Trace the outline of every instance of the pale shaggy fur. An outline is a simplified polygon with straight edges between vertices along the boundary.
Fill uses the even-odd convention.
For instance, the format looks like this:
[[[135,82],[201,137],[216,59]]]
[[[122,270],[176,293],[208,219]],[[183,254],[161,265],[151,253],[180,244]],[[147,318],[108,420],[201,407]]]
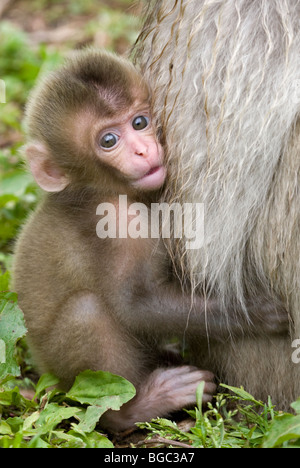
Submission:
[[[171,253],[182,267],[195,288],[217,294],[225,307],[243,309],[246,295],[255,298],[259,292],[267,297],[283,299],[295,324],[290,337],[274,339],[269,338],[238,341],[217,347],[212,342],[209,349],[194,342],[198,364],[212,369],[224,380],[235,385],[243,385],[263,399],[270,393],[274,401],[284,407],[300,394],[300,364],[296,365],[291,362],[291,340],[300,337],[300,122],[300,0],[164,0],[149,2],[146,23],[134,51],[134,57],[153,88],[153,105],[157,123],[162,126],[166,142],[169,170],[168,189],[165,195],[165,201],[205,202],[205,236],[203,249],[189,251],[184,249],[185,241],[170,245]]]

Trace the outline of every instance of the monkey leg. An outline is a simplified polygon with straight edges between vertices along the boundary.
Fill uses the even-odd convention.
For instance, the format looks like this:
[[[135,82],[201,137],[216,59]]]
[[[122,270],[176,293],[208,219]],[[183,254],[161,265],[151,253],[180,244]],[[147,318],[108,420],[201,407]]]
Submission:
[[[42,338],[42,349],[39,345],[39,355],[44,370],[54,372],[61,380],[61,386],[66,389],[70,387],[77,374],[84,369],[101,370],[108,371],[123,376],[134,384],[137,390],[135,398],[126,404],[118,411],[108,411],[101,419],[102,426],[113,431],[120,431],[132,426],[139,421],[148,421],[156,417],[165,416],[172,412],[196,403],[196,388],[201,381],[206,381],[203,402],[209,401],[216,389],[212,372],[203,371],[191,366],[183,366],[155,369],[156,351],[137,337],[130,336],[109,313],[95,294],[83,291],[70,297],[60,311],[46,337]],[[157,353],[161,351],[158,346]]]
[[[142,376],[148,364],[143,355],[143,349],[139,341],[130,336],[117,322],[102,303],[99,297],[88,291],[81,291],[71,296],[62,306],[47,330],[47,336],[35,336],[33,347],[36,351],[38,363],[43,371],[50,371],[59,377],[61,387],[67,389],[71,386],[74,379],[79,372],[86,369],[108,371],[122,376],[136,384]]]

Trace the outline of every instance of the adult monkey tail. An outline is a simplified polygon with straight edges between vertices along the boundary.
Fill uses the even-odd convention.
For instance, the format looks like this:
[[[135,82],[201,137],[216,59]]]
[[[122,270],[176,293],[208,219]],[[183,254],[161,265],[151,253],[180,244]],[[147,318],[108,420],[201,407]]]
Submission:
[[[196,341],[191,344],[195,362],[213,370],[222,380],[234,385],[243,385],[258,398],[266,399],[268,395],[283,409],[300,394],[300,365],[292,362],[292,341],[300,336],[300,235],[300,193],[299,188],[300,179],[300,0],[218,0],[158,0],[149,2],[144,26],[133,52],[133,58],[153,87],[153,112],[163,135],[169,167],[168,180],[164,201],[183,203],[205,203],[205,234],[202,248],[194,250],[187,249],[185,238],[169,242],[169,250],[175,262],[195,289],[218,296],[225,310],[234,307],[238,313],[247,313],[246,300],[254,300],[260,294],[275,304],[279,301],[283,302],[291,318],[291,330],[289,336],[240,339],[226,345],[215,345],[211,340],[209,352],[206,344]]]

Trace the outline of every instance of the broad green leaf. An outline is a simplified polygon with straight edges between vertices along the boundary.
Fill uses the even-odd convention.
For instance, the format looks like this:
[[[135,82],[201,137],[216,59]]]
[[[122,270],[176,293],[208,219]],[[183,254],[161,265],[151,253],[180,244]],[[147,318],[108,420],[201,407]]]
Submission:
[[[39,436],[36,437],[35,437],[28,443],[27,447],[30,448],[50,448],[51,446],[50,444],[46,442]]]
[[[263,447],[266,448],[271,448],[282,445],[283,443],[292,439],[300,439],[300,415],[283,414],[275,418],[271,425],[269,433],[264,442]]]
[[[0,405],[7,406],[15,406],[19,407],[20,406],[23,408],[29,408],[33,406],[32,402],[24,397],[20,394],[20,389],[16,386],[15,388],[0,391]]]
[[[87,442],[87,448],[114,448],[114,446],[110,440],[106,437],[99,433],[95,431],[89,434],[86,434],[85,439]]]
[[[99,406],[89,406],[86,410],[86,411],[80,422],[77,427],[82,431],[85,432],[89,433],[93,431],[95,429],[96,425],[103,413],[103,408]]]
[[[6,419],[6,423],[8,423],[11,428],[13,433],[15,433],[19,431],[23,428],[24,421],[23,417],[19,416],[13,416],[15,417],[10,417]]]
[[[35,424],[37,420],[38,420],[40,416],[40,412],[38,411],[34,411],[30,416],[25,419],[23,426],[23,431],[27,431],[31,428],[33,424]]]
[[[52,431],[52,435],[55,437],[51,441],[57,445],[58,443],[60,448],[86,448],[86,444],[81,437],[67,433],[66,433],[61,430],[56,430],[58,431]]]
[[[17,169],[7,173],[1,180],[1,184],[0,195],[14,194],[14,196],[21,197],[25,192],[29,184],[33,183],[33,178],[30,173],[25,172],[24,170]]]
[[[295,402],[291,403],[291,406],[296,413],[299,414],[300,414],[300,398],[298,398]]]
[[[90,433],[85,433],[75,429],[70,431],[69,432],[68,434],[79,437],[82,439],[85,444],[86,449],[87,448],[114,448],[114,446],[111,441],[101,434],[95,431],[94,431]]]
[[[57,403],[49,403],[41,412],[39,418],[35,421],[35,425],[38,429],[38,435],[45,434],[52,431],[56,426],[64,420],[68,419],[74,416],[81,411],[80,408],[59,406]]]
[[[16,376],[20,375],[20,372],[18,364],[15,358],[15,346],[17,341],[26,334],[26,329],[23,314],[17,304],[17,295],[13,293],[2,293],[0,296],[0,339],[5,343],[5,347],[2,343],[2,349],[0,367],[0,381],[9,375]],[[5,355],[3,355],[4,349],[5,348]]]
[[[0,434],[4,435],[7,434],[5,435],[9,434],[12,434],[12,430],[8,423],[7,423],[4,421],[0,421]]]
[[[109,409],[117,410],[125,403],[135,396],[135,389],[133,385],[125,379],[119,376],[107,372],[86,370],[77,376],[72,387],[66,396],[72,400],[77,401],[83,404],[88,404],[94,406],[98,406],[102,408],[103,412]]]

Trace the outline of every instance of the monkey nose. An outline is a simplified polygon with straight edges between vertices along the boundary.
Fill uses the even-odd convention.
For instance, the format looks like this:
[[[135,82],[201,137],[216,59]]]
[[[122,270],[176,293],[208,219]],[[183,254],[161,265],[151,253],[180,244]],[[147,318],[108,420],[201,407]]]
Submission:
[[[140,147],[136,147],[135,152],[136,155],[142,157],[146,157],[148,154],[148,147],[146,146],[138,146]]]

